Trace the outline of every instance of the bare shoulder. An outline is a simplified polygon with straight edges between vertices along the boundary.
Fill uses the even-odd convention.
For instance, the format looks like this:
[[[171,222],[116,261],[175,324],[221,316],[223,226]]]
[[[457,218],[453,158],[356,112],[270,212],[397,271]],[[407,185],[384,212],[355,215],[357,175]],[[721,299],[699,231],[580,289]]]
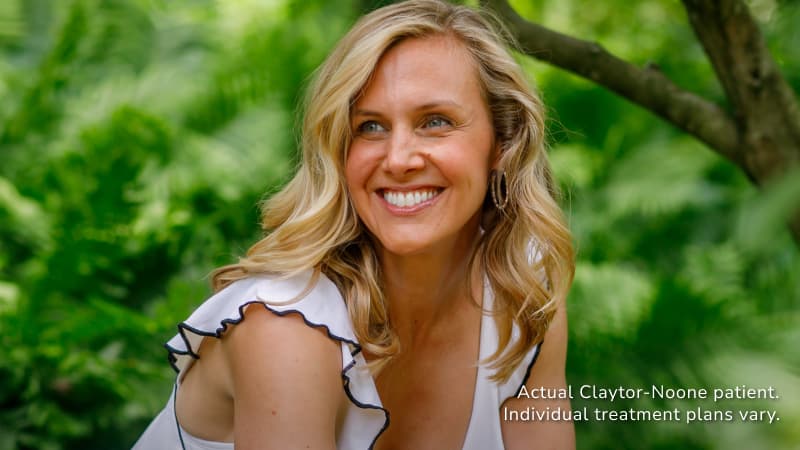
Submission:
[[[566,305],[562,304],[558,309],[546,333],[537,358],[525,386],[529,392],[543,388],[566,388],[566,378],[565,374],[568,334]],[[575,449],[574,427],[572,421],[502,421],[502,430],[506,449],[529,449],[535,441],[536,448],[562,450]],[[504,407],[513,410],[523,410],[530,407],[540,410],[561,408],[563,410],[571,408],[569,399],[548,399],[514,398],[506,401]]]
[[[242,358],[246,359],[259,354],[268,354],[274,357],[269,360],[280,359],[280,355],[291,354],[300,357],[299,353],[309,354],[318,351],[320,356],[329,356],[328,360],[338,373],[341,368],[341,354],[339,342],[328,335],[324,327],[307,324],[300,313],[292,312],[277,314],[269,310],[261,303],[252,303],[244,311],[243,320],[226,331],[222,339],[222,348],[228,359],[233,363]]]
[[[234,403],[234,432],[236,449],[297,447],[332,450],[335,446],[335,431],[338,412],[345,398],[343,392],[341,378],[341,347],[339,342],[329,337],[324,328],[309,326],[298,312],[279,316],[260,304],[251,304],[245,309],[243,321],[232,327],[222,337],[221,348],[229,373],[229,391]]]

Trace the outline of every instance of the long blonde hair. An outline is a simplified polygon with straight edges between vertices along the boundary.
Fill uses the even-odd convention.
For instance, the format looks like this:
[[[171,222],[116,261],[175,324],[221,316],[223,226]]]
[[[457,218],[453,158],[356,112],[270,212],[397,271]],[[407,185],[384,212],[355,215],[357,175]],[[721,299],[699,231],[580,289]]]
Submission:
[[[323,272],[338,286],[346,302],[358,340],[368,352],[378,358],[375,371],[399,351],[399,341],[392,328],[381,286],[381,269],[372,244],[349,199],[344,176],[344,163],[352,138],[349,109],[368,82],[381,56],[392,46],[404,39],[440,35],[454,36],[473,56],[484,96],[488,103],[501,153],[498,169],[506,173],[508,202],[501,212],[494,209],[490,200],[484,203],[483,232],[470,263],[481,264],[495,294],[494,312],[499,334],[499,348],[489,359],[496,381],[506,380],[532,347],[541,341],[558,305],[565,299],[573,277],[574,265],[570,234],[555,199],[557,195],[544,148],[544,108],[525,80],[524,74],[505,46],[511,41],[493,19],[473,9],[434,0],[411,0],[384,7],[361,18],[346,34],[318,70],[306,94],[302,139],[302,161],[296,174],[285,187],[262,204],[262,226],[266,234],[238,263],[216,269],[212,283],[217,290],[236,280],[258,273],[275,273],[289,276],[311,268]],[[512,323],[519,325],[520,338],[511,344]]]

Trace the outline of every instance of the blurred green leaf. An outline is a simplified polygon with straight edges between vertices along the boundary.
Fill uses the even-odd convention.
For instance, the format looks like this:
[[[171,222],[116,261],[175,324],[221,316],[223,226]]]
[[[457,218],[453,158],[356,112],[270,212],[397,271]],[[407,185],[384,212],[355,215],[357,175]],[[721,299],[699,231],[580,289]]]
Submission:
[[[793,214],[800,214],[800,171],[800,167],[790,168],[778,179],[763,187],[762,191],[742,204],[738,212],[735,233],[735,240],[746,249],[752,251],[758,251],[765,245],[770,245],[773,241],[772,237],[786,233],[786,227]]]
[[[644,317],[648,315],[652,305],[654,289],[652,282],[647,276],[631,268],[606,264],[598,265],[578,263],[573,289],[570,298],[570,311],[579,317],[571,326],[572,333],[583,342],[591,341],[592,336],[601,335],[633,340],[635,331]]]

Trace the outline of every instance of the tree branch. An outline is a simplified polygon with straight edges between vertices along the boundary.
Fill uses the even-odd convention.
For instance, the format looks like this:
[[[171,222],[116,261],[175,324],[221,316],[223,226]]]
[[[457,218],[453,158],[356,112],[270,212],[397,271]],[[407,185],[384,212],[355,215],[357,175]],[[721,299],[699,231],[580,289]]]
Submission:
[[[586,78],[649,110],[708,145],[712,149],[738,166],[758,185],[800,163],[800,111],[792,89],[781,75],[766,46],[757,25],[742,0],[683,0],[690,21],[709,58],[733,108],[733,116],[717,105],[677,86],[654,66],[638,67],[611,54],[597,44],[570,37],[525,20],[516,13],[506,0],[481,0],[481,4],[494,10],[504,21],[526,54]],[[800,204],[790,218],[789,228],[795,240],[800,246]]]
[[[770,54],[758,27],[745,4],[740,0],[683,0],[690,22],[710,61],[733,109],[733,113],[745,148],[744,155],[745,170],[752,174],[759,184],[793,164],[800,163],[800,112],[793,91],[781,74]]]
[[[731,117],[717,105],[679,87],[670,80],[654,65],[640,68],[611,54],[596,43],[580,40],[548,29],[521,18],[505,0],[483,0],[482,3],[497,12],[504,21],[526,54],[574,73],[605,87],[654,113],[705,143],[715,151],[736,164],[742,166],[738,136],[735,124]]]
[[[768,49],[759,28],[747,7],[741,0],[683,0],[692,27],[707,54],[733,108],[744,150],[744,169],[760,184],[769,179],[782,174],[792,167],[800,164],[800,111],[793,91],[781,74]],[[799,200],[788,224],[796,242],[800,245],[800,202]]]

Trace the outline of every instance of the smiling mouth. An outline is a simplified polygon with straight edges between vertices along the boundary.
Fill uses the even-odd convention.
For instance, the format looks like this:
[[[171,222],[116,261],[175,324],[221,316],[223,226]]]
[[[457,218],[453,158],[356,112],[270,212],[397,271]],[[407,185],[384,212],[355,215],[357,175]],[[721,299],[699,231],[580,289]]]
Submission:
[[[400,208],[411,208],[428,201],[432,199],[441,193],[443,189],[439,188],[427,188],[423,189],[403,192],[384,189],[381,194],[386,201],[393,206]]]

